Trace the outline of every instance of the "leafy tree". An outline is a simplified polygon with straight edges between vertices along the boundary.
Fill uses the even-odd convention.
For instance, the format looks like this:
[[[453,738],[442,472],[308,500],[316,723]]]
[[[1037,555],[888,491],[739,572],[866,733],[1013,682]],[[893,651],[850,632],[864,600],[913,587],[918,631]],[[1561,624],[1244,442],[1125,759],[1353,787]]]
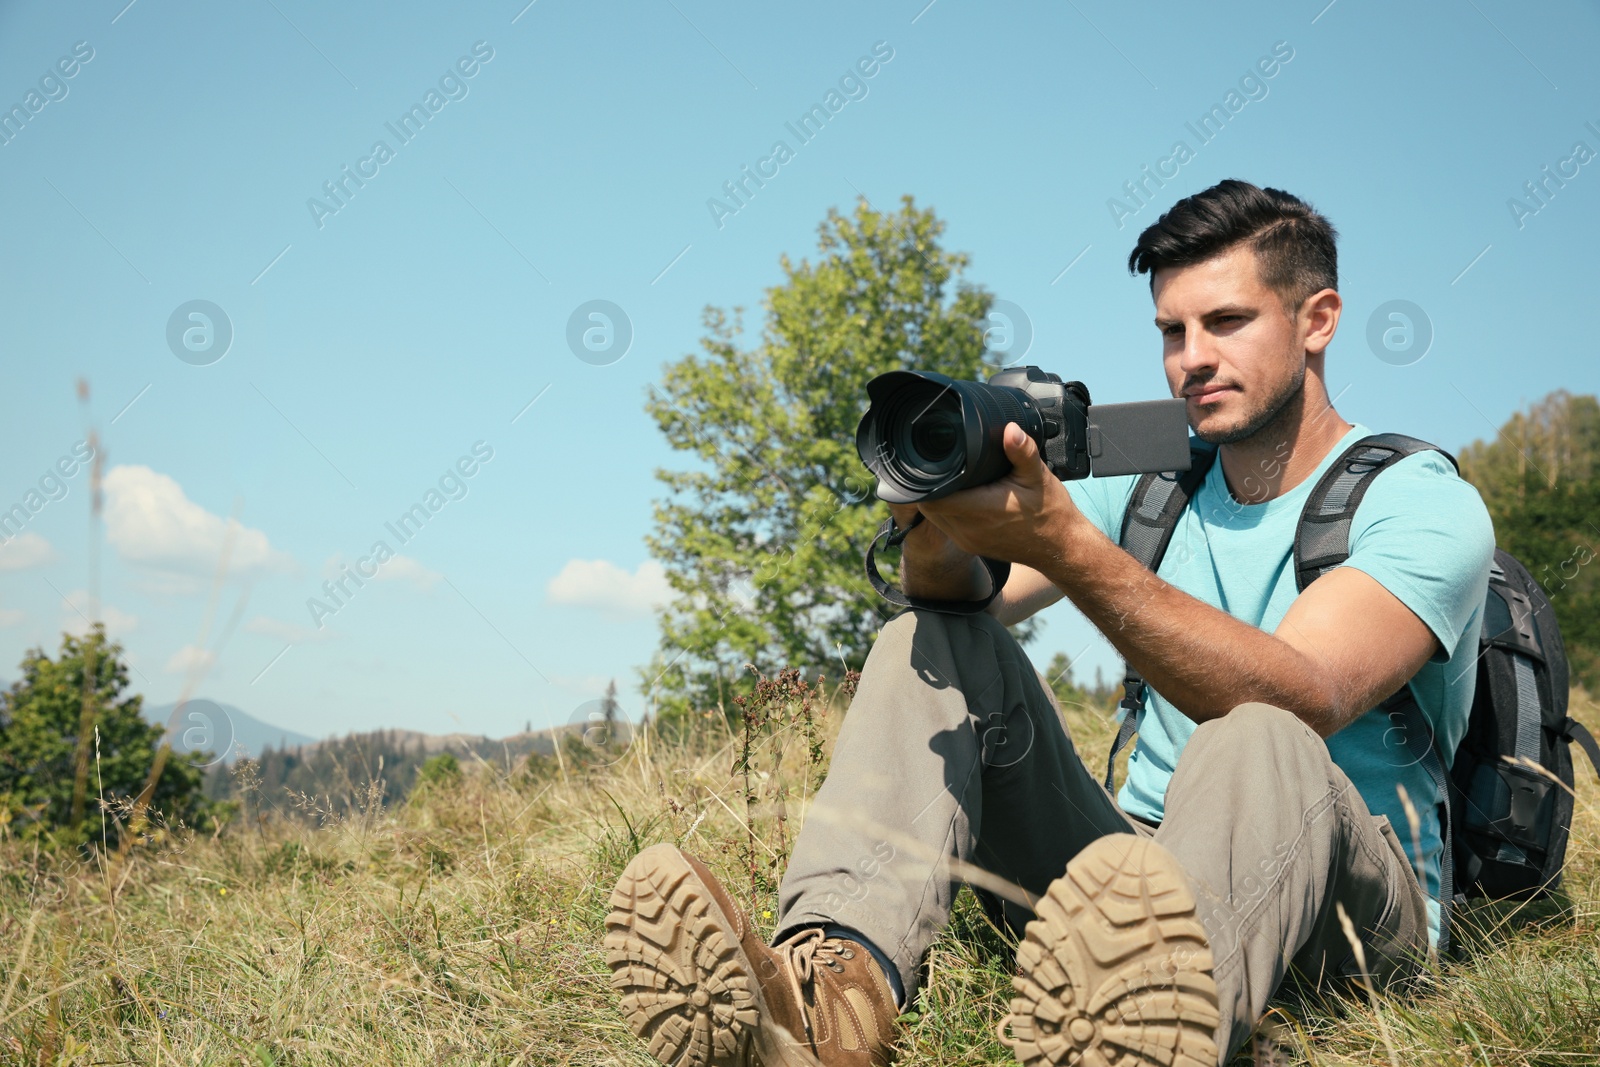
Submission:
[[[429,789],[439,789],[453,786],[462,779],[463,773],[458,759],[453,753],[446,751],[430,757],[421,765],[417,772],[413,793]]]
[[[1120,685],[1109,685],[1104,681],[1103,672],[1097,667],[1094,687],[1086,687],[1076,682],[1071,675],[1069,658],[1064,652],[1057,652],[1052,657],[1044,673],[1058,702],[1065,712],[1075,708],[1089,710],[1108,716],[1115,707],[1122,694]]]
[[[602,715],[605,743],[609,744],[617,739],[617,725],[620,706],[617,697],[617,692],[615,679],[611,679],[602,700]]]
[[[646,407],[672,447],[695,458],[693,469],[656,472],[671,494],[656,504],[649,549],[663,563],[677,598],[658,613],[662,638],[657,659],[643,674],[668,722],[694,709],[718,707],[731,716],[733,690],[750,687],[748,663],[767,676],[792,665],[811,673],[859,669],[888,608],[866,583],[861,562],[877,525],[887,515],[855,450],[854,437],[870,378],[892,369],[919,368],[969,379],[979,374],[990,294],[961,280],[969,257],[940,248],[943,223],[907,196],[898,212],[880,213],[861,200],[850,217],[832,209],[819,228],[818,261],[780,259],[785,281],[766,292],[763,334],[752,347],[743,347],[741,309],[706,308],[701,351],[666,367],[662,383],[650,390]]]
[[[1518,557],[1545,589],[1556,612],[1575,680],[1591,689],[1600,688],[1600,562],[1600,450],[1600,403],[1594,396],[1575,396],[1561,389],[1510,418],[1492,442],[1477,441],[1460,451],[1461,473],[1479,489],[1494,522],[1498,545]]]
[[[40,648],[28,652],[21,664],[22,677],[0,696],[0,821],[20,828],[23,833],[57,833],[62,839],[84,841],[99,835],[103,817],[96,804],[73,803],[79,777],[81,739],[89,756],[87,789],[91,798],[98,795],[111,811],[125,810],[148,786],[165,727],[147,722],[141,714],[142,696],[124,693],[129,680],[120,645],[109,641],[98,624],[84,637],[64,634],[58,658],[53,660]],[[169,821],[198,825],[208,822],[213,812],[202,791],[204,753],[179,756],[169,751],[149,803]],[[107,841],[114,844],[120,828],[114,817],[106,818]]]

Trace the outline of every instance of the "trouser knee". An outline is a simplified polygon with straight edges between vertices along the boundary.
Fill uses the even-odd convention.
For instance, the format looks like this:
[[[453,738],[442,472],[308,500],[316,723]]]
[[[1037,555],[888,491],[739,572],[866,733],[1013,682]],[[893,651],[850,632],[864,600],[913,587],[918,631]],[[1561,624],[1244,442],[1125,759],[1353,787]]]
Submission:
[[[1324,756],[1326,751],[1325,744],[1298,716],[1284,709],[1261,702],[1239,704],[1223,716],[1208,720],[1198,726],[1185,748],[1185,755],[1204,752],[1212,758],[1232,758],[1250,762],[1307,756]]]
[[[895,714],[909,702],[924,703],[933,692],[959,694],[960,703],[946,706],[946,717],[960,708],[979,742],[981,763],[987,770],[1012,767],[1029,755],[1039,734],[1059,725],[1048,690],[1018,642],[1001,622],[987,613],[960,615],[910,608],[889,620],[883,627],[865,665],[851,713],[860,708],[868,715]],[[956,726],[953,719],[946,718],[946,729]]]
[[[1247,809],[1258,803],[1298,803],[1327,792],[1334,769],[1324,741],[1291,712],[1262,702],[1239,705],[1227,714],[1199,725],[1185,746],[1168,789],[1168,813],[1193,801],[1210,810],[1219,806]]]
[[[990,614],[981,613],[961,615],[914,608],[901,611],[882,626],[864,668],[864,673],[910,668],[937,686],[948,683],[947,673],[954,671],[988,673],[994,663],[1026,661],[1026,654],[1007,628]]]
[[[1007,628],[992,615],[986,612],[959,614],[912,607],[903,609],[884,623],[880,630],[880,636],[891,633],[909,633],[931,628],[954,633],[967,633],[977,629],[1016,644],[1015,639]]]

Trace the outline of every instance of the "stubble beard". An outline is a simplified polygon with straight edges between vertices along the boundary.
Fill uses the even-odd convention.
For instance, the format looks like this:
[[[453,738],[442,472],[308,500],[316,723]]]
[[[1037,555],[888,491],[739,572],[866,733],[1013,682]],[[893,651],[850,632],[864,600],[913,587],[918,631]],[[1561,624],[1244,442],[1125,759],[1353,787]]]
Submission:
[[[1296,374],[1241,423],[1231,428],[1203,431],[1197,428],[1196,435],[1205,442],[1216,445],[1239,443],[1280,428],[1299,412],[1305,380],[1305,366],[1301,364]]]

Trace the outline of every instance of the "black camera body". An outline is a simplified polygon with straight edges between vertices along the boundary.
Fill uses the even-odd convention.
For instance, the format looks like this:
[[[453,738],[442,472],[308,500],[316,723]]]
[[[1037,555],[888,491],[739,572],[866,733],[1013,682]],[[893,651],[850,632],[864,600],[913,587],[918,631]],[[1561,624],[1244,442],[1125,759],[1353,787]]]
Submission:
[[[857,452],[878,479],[877,497],[893,504],[934,499],[999,479],[1012,469],[1003,447],[1004,426],[1013,421],[1035,441],[1049,470],[1061,481],[1099,475],[1187,470],[1190,463],[1186,404],[1180,399],[1092,406],[1087,387],[1034,365],[1003,369],[985,382],[956,380],[935,372],[903,370],[881,374],[867,384],[870,405],[857,428]]]
[[[1045,464],[1058,479],[1065,480],[1087,477],[1091,471],[1088,436],[1090,396],[1087,387],[1079,381],[1063,382],[1060,376],[1036,366],[1023,366],[1003,370],[991,376],[987,386],[1012,389],[1024,394],[1033,404],[1041,424],[1037,433],[1027,425],[1022,427],[1039,445]]]

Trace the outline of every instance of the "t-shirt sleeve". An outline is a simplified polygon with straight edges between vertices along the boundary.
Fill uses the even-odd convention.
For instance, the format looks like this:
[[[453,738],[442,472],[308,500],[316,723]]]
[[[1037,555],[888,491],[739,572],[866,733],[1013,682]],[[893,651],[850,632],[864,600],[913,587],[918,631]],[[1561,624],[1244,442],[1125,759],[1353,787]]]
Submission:
[[[1065,482],[1069,495],[1082,513],[1103,533],[1114,542],[1120,541],[1121,526],[1127,503],[1138,480],[1137,474],[1102,478],[1093,477]]]
[[[1446,662],[1484,601],[1495,544],[1492,521],[1476,488],[1458,476],[1446,458],[1433,451],[1403,458],[1372,480],[1358,508],[1350,529],[1350,555],[1344,566],[1356,567],[1379,582],[1428,626],[1441,645],[1431,661]]]

